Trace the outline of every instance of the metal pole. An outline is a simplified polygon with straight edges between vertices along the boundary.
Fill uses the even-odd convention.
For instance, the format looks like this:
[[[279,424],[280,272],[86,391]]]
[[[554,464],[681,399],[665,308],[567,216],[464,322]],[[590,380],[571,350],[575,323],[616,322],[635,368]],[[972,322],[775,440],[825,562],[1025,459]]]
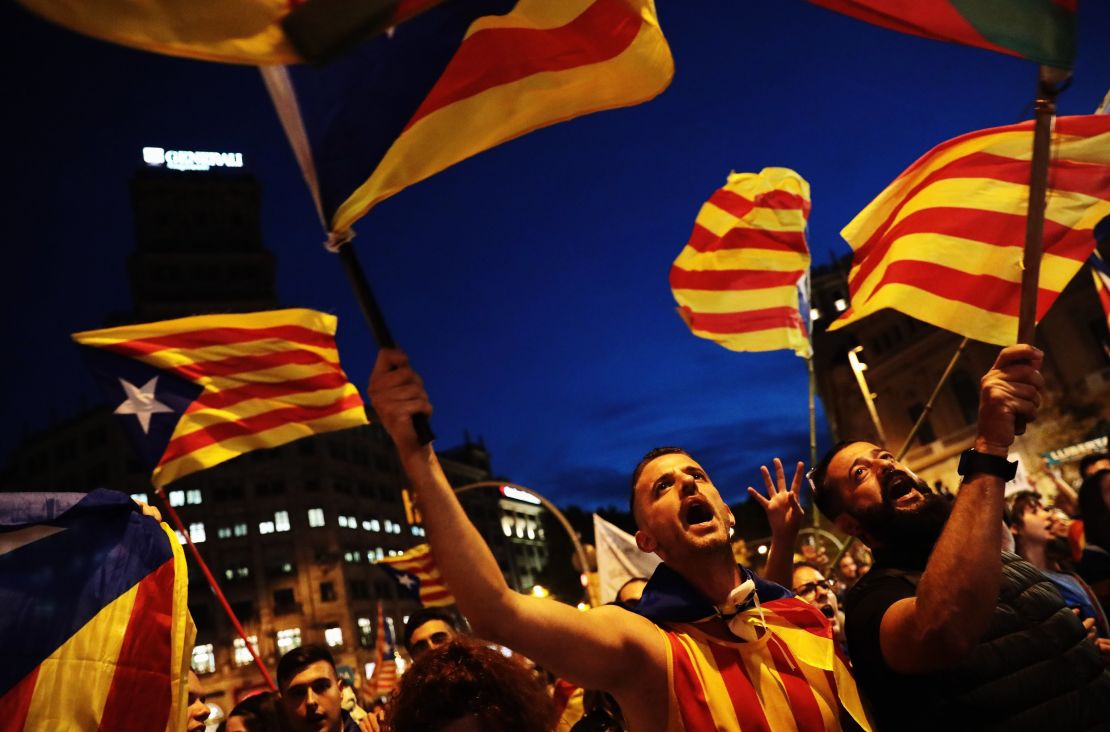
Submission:
[[[862,352],[862,346],[857,346],[849,351],[848,356],[850,365],[855,376],[878,437],[879,444],[886,444],[886,437],[874,401],[874,396],[869,387],[863,372],[867,369],[867,365],[859,360],[857,353]]]
[[[959,359],[969,342],[969,338],[964,337],[953,355],[930,396],[923,410],[916,421],[896,456],[896,461],[901,461],[909,449],[910,445],[927,418],[942,387],[946,383]]]
[[[573,528],[562,512],[544,496],[530,488],[509,482],[499,481],[479,481],[456,488],[454,492],[458,494],[478,488],[508,486],[526,493],[537,499],[560,523],[569,537],[583,569],[583,574],[588,574],[589,564],[587,555]],[[598,598],[594,597],[587,583],[586,594],[592,607],[600,605]]]
[[[170,504],[166,495],[161,487],[157,487],[155,490],[177,530],[184,536],[188,547],[210,586],[238,634],[243,640],[255,663],[260,670],[266,683],[271,691],[277,692],[277,688],[270,674],[248,638],[243,628],[207,565],[204,561],[177,513]]]

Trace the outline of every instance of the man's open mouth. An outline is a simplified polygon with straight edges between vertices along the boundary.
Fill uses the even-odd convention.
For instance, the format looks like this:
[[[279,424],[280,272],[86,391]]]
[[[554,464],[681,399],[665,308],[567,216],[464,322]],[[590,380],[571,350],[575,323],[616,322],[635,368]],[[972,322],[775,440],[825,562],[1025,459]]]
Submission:
[[[885,500],[889,503],[897,505],[901,502],[907,502],[909,501],[899,501],[917,490],[918,486],[916,481],[908,475],[900,473],[894,475],[889,479],[884,487]]]
[[[713,512],[707,502],[700,498],[693,498],[688,501],[685,508],[684,515],[685,521],[688,526],[693,526],[710,522],[713,520],[714,516]]]
[[[827,618],[832,619],[835,617],[835,611],[831,605],[825,604],[819,607],[820,612],[826,616]]]

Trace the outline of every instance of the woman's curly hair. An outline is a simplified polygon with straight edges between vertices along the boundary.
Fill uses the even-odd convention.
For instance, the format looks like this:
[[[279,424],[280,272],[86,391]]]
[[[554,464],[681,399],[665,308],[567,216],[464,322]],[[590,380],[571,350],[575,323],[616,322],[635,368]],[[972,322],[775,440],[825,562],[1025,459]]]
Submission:
[[[474,718],[480,729],[492,732],[550,732],[555,722],[554,705],[545,688],[526,666],[515,658],[510,658],[476,640],[465,637],[457,637],[425,655],[403,675],[398,689],[389,703],[387,717],[390,732],[435,732],[448,724],[467,717]]]

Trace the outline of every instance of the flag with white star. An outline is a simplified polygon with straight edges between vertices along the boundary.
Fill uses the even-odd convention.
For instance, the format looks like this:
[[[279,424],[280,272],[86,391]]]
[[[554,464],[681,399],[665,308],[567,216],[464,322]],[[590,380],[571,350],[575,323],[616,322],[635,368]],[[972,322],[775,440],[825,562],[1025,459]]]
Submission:
[[[399,556],[385,558],[374,562],[395,581],[402,592],[426,607],[445,606],[455,604],[455,599],[446,585],[436,565],[429,546],[425,543],[416,546]]]
[[[190,473],[216,465],[251,450],[275,447],[309,435],[367,424],[363,401],[341,368],[335,339],[336,317],[312,310],[293,309],[241,314],[200,316],[72,334],[75,341],[88,347],[86,356],[110,403],[139,452],[152,468],[152,484],[158,488]]]

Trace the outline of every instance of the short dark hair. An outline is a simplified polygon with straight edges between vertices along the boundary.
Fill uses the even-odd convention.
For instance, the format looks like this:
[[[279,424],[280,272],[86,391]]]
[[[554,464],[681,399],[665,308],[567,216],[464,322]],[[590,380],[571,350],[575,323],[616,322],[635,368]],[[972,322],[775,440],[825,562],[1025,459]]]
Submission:
[[[1086,470],[1101,460],[1110,460],[1110,453],[1103,452],[1090,454],[1082,458],[1079,464],[1079,472],[1081,477],[1086,477]]]
[[[814,502],[821,513],[831,520],[835,520],[845,509],[844,503],[838,490],[827,482],[827,476],[830,463],[840,451],[850,445],[861,441],[856,439],[840,440],[828,450],[810,473],[810,477],[814,494]]]
[[[1024,514],[1028,511],[1035,505],[1041,505],[1042,500],[1040,495],[1036,492],[1031,490],[1022,490],[1011,495],[1007,500],[1007,504],[1009,516],[1008,526],[1021,528],[1024,523]]]
[[[282,729],[281,724],[282,720],[280,708],[277,701],[278,697],[274,692],[260,692],[247,697],[241,701],[230,711],[219,729],[226,730],[226,721],[232,717],[240,717],[244,725],[249,732],[265,732]]]
[[[632,473],[629,500],[629,509],[635,523],[639,525],[635,509],[636,485],[642,473],[648,464],[659,457],[670,454],[681,454],[693,458],[685,449],[673,446],[654,447],[647,452],[639,462]]]
[[[278,662],[277,671],[279,689],[284,692],[287,684],[294,676],[306,667],[319,661],[326,661],[335,670],[335,662],[333,657],[326,647],[316,644],[310,644],[295,648],[284,654]]]
[[[406,622],[403,633],[403,645],[410,655],[412,654],[411,643],[411,637],[419,627],[433,620],[439,620],[445,623],[458,633],[459,629],[457,622],[452,614],[441,608],[431,607],[433,608],[422,608],[411,614]]]

